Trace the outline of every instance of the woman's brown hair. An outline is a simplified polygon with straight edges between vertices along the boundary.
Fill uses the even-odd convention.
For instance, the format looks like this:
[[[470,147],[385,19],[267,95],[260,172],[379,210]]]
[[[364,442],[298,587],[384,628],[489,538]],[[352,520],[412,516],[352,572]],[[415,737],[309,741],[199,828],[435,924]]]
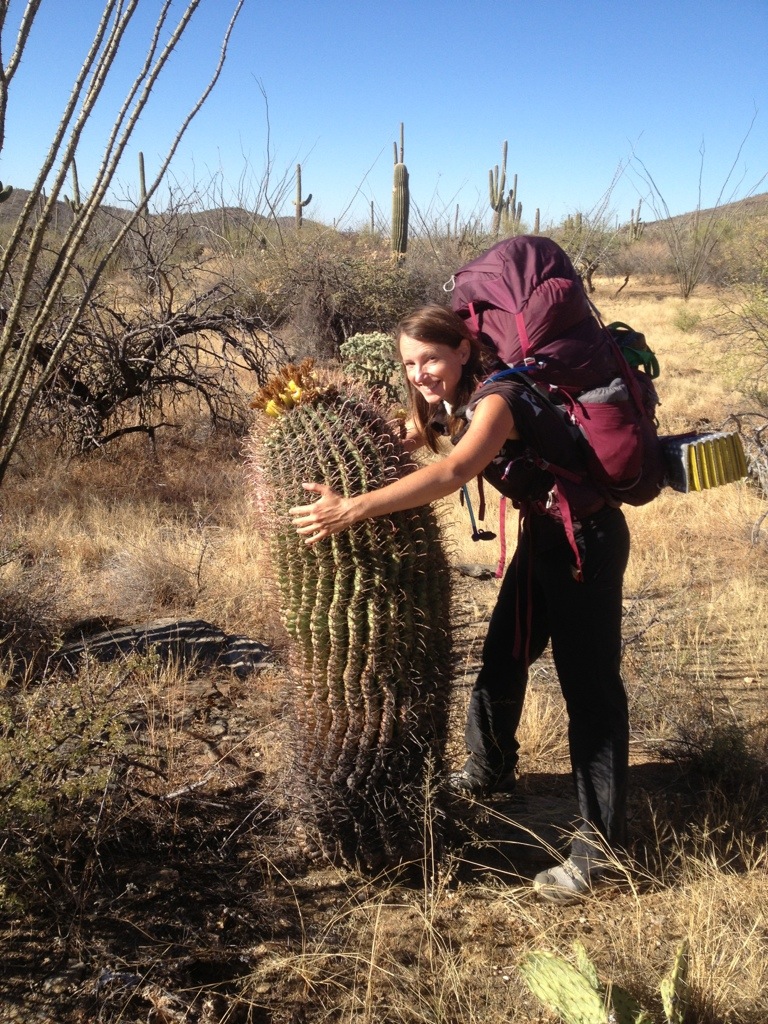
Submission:
[[[401,336],[406,335],[419,341],[446,345],[453,349],[458,349],[464,340],[471,346],[469,358],[463,369],[454,406],[457,409],[466,405],[481,380],[498,365],[498,360],[482,346],[466,321],[451,309],[437,304],[430,304],[413,311],[404,317],[397,326],[395,336],[398,349]],[[444,423],[444,411],[442,407],[435,407],[426,402],[418,390],[406,379],[411,416],[414,426],[428,447],[435,453],[438,449],[438,440],[442,432],[435,429],[435,418]],[[450,424],[454,429],[458,424]]]

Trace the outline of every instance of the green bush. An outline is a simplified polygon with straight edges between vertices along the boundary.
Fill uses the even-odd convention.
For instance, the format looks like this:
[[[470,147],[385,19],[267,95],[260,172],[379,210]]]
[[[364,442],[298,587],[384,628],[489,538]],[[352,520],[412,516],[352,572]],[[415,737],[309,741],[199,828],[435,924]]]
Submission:
[[[696,330],[700,326],[701,320],[701,316],[693,311],[685,305],[681,305],[676,311],[672,319],[672,324],[683,333],[690,333]]]

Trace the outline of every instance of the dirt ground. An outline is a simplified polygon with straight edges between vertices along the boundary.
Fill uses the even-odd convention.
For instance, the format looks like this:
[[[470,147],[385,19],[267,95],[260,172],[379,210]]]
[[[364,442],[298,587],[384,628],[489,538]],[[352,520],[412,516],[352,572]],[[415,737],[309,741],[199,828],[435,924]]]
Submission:
[[[222,670],[196,675],[180,693],[174,713],[182,724],[177,741],[189,770],[188,783],[169,792],[151,783],[151,731],[137,709],[135,729],[146,754],[125,765],[120,808],[110,808],[110,829],[93,845],[70,838],[71,857],[49,864],[48,891],[24,895],[28,909],[1,925],[0,1021],[83,1023],[93,1021],[264,1021],[270,1024],[355,1017],[345,1006],[355,985],[348,962],[351,944],[363,942],[359,923],[350,925],[352,908],[364,917],[367,905],[377,904],[377,939],[397,962],[413,966],[423,954],[422,889],[390,879],[369,880],[306,858],[284,795],[285,677],[279,666],[242,680]],[[549,770],[524,771],[515,795],[481,805],[453,806],[457,819],[469,824],[476,837],[447,850],[438,874],[430,928],[481,977],[487,1010],[476,1019],[508,1019],[522,997],[508,988],[517,948],[541,932],[541,911],[526,892],[533,874],[550,861],[576,813],[567,762],[561,757]],[[456,573],[457,666],[451,760],[461,760],[460,730],[485,626],[499,583]],[[648,805],[654,804],[657,829],[689,818],[697,797],[675,766],[655,759],[637,745],[633,746],[631,826],[638,836],[648,835]],[[626,928],[633,896],[619,888],[595,906],[557,908],[555,926],[558,937]],[[644,910],[646,942],[667,945],[675,935],[663,894],[648,890]],[[534,684],[558,697],[555,677],[545,660]],[[317,958],[339,958],[334,969],[318,970]]]

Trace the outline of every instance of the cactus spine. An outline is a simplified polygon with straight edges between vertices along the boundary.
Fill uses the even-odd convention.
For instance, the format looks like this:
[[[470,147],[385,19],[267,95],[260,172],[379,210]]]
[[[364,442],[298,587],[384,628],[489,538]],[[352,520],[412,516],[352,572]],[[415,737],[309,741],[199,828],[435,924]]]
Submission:
[[[295,208],[295,224],[297,230],[301,229],[303,221],[303,209],[307,207],[313,198],[311,193],[304,199],[302,199],[302,190],[301,167],[300,163],[297,163],[296,170],[296,197],[294,201]]]
[[[404,124],[400,123],[400,138],[399,161],[398,156],[397,143],[394,144],[394,178],[392,204],[392,251],[398,257],[402,257],[407,252],[410,197],[409,188],[409,176],[404,160]]]
[[[287,516],[290,506],[308,503],[301,481],[318,480],[349,496],[391,482],[411,465],[391,427],[374,406],[350,389],[321,384],[307,366],[287,368],[263,389],[256,403],[265,411],[247,446],[250,473],[280,591],[282,618],[294,645],[296,686],[294,696],[295,753],[291,773],[300,810],[328,860],[375,871],[423,854],[424,788],[431,768],[441,771],[451,668],[449,621],[449,574],[433,512],[426,507],[368,521],[308,548]]]
[[[541,951],[528,953],[520,964],[520,971],[524,980],[533,993],[568,1024],[652,1024],[652,1017],[627,991],[615,985],[600,983],[596,970],[582,945],[576,941],[574,946],[577,962],[575,966],[551,953]],[[688,970],[689,958],[688,945],[685,940],[678,948],[671,971],[661,982],[660,991],[667,1024],[683,1024],[688,1000]]]

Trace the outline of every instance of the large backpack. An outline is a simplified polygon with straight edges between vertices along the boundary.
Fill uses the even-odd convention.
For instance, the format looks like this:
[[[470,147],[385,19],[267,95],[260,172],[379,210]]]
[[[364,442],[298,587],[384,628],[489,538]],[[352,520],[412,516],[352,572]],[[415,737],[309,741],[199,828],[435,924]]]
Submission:
[[[651,353],[642,350],[642,337],[619,323],[611,330],[602,324],[569,257],[555,241],[541,236],[519,236],[498,243],[457,271],[446,287],[451,291],[451,307],[470,322],[481,342],[491,347],[505,365],[522,374],[578,428],[587,442],[589,472],[594,482],[614,500],[640,506],[654,499],[665,484],[666,466],[654,416],[658,398],[652,377],[659,372]]]

